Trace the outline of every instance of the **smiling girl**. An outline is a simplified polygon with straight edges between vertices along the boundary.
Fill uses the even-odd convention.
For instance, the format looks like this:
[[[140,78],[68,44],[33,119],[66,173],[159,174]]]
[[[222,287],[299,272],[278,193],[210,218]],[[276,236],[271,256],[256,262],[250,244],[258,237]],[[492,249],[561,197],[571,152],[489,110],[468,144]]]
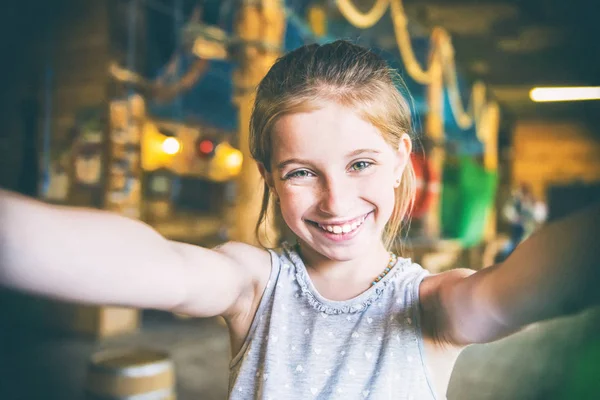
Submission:
[[[442,399],[456,358],[466,345],[497,340],[532,322],[580,310],[598,302],[598,245],[600,220],[598,206],[547,227],[523,243],[504,263],[478,271],[456,270],[434,275],[390,251],[414,197],[414,175],[409,159],[411,151],[411,119],[408,105],[396,87],[396,74],[376,53],[344,41],[303,47],[281,57],[259,85],[251,125],[251,150],[266,184],[259,224],[264,219],[269,206],[276,206],[296,238],[296,244],[277,249],[265,249],[232,242],[212,250],[166,240],[145,224],[101,211],[51,206],[7,192],[0,193],[0,283],[15,289],[72,301],[161,309],[204,317],[223,315],[229,324],[232,353],[229,394],[231,399],[348,399]]]

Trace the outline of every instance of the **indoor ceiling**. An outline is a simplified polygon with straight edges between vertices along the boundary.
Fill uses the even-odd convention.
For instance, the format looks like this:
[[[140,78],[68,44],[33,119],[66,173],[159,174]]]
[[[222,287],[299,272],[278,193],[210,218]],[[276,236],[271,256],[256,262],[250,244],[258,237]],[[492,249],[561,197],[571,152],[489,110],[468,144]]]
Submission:
[[[498,1],[454,0],[403,0],[409,20],[427,28],[442,26],[452,34],[457,62],[464,74],[473,79],[482,79],[488,84],[503,108],[519,118],[547,117],[585,117],[597,120],[600,110],[600,101],[569,103],[534,103],[529,98],[529,90],[536,86],[600,85],[600,3],[596,0],[502,0]]]
[[[411,33],[426,36],[433,26],[442,26],[451,33],[458,67],[469,80],[480,79],[487,83],[504,110],[518,118],[545,117],[582,117],[600,123],[600,101],[592,101],[572,103],[533,103],[527,94],[532,87],[544,85],[600,85],[600,1],[596,0],[402,0],[410,23]],[[31,18],[32,13],[17,12],[37,2],[29,1],[11,3],[12,7],[3,7],[1,29],[5,34],[5,53],[12,54],[20,48],[28,49],[7,38],[13,38],[16,26],[24,27],[24,21]],[[199,3],[203,4],[207,14],[235,10],[238,0],[181,0],[188,9]],[[390,17],[386,14],[383,18],[388,20],[376,33],[379,42],[395,46],[394,32],[389,21]],[[334,0],[285,0],[287,4],[308,4],[315,1],[329,3],[334,10]],[[362,10],[369,10],[376,0],[351,0]],[[152,4],[173,4],[171,0],[150,0]],[[20,28],[23,37],[29,29]],[[38,10],[39,18],[45,14]]]

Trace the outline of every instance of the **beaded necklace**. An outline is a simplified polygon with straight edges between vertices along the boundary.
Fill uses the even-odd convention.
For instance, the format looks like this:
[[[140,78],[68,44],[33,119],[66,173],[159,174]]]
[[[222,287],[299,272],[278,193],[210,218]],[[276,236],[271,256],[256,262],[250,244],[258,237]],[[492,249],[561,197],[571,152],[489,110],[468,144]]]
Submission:
[[[372,282],[372,285],[374,285],[386,276],[393,268],[397,261],[397,255],[392,252],[389,252],[390,256],[389,261],[386,267],[382,273]]]
[[[375,279],[372,283],[372,285],[374,285],[382,279],[392,270],[395,265],[397,261],[397,256],[394,252],[389,252],[390,257],[387,265],[383,272],[375,278]],[[298,254],[301,254],[300,244],[297,241],[296,244],[293,246]]]

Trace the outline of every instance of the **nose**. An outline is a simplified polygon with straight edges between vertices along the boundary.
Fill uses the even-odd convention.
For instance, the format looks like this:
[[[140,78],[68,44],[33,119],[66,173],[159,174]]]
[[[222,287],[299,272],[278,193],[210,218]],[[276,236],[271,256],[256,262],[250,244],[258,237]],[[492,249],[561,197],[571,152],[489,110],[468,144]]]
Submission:
[[[351,182],[343,177],[332,177],[324,180],[321,190],[321,194],[319,204],[319,210],[324,213],[331,216],[347,216],[347,212],[352,202],[352,196],[353,190]]]

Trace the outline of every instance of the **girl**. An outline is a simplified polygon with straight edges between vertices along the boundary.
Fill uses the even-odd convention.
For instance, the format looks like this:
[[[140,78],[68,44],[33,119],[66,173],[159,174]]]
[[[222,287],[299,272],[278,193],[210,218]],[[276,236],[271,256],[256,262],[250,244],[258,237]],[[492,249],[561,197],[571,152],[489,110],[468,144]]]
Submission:
[[[101,211],[50,206],[9,193],[1,194],[0,257],[0,283],[12,288],[71,301],[161,309],[204,317],[222,315],[228,323],[231,338],[230,399],[335,399],[444,399],[452,368],[461,350],[468,344],[493,341],[536,321],[576,311],[598,302],[598,274],[594,268],[597,257],[600,219],[597,207],[547,227],[520,246],[506,262],[477,272],[459,269],[432,276],[417,265],[389,251],[414,196],[414,177],[409,158],[411,147],[409,107],[395,86],[396,75],[378,55],[348,42],[340,41],[330,44],[305,46],[279,59],[259,85],[251,126],[251,150],[266,184],[260,221],[264,220],[269,203],[275,205],[298,242],[273,251],[233,242],[212,250],[165,240],[145,224]]]

